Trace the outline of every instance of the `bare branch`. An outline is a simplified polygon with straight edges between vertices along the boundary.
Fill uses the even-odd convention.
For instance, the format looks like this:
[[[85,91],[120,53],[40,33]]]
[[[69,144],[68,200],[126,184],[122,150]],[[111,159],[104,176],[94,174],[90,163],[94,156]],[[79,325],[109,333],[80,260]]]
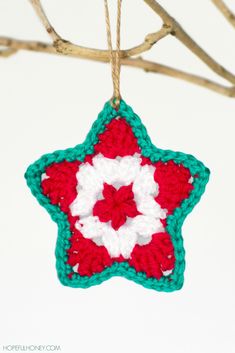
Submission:
[[[138,58],[130,58],[127,56],[121,58],[121,64],[124,65],[142,69],[148,72],[152,72],[162,74],[189,82],[206,88],[229,97],[235,97],[235,86],[229,87],[224,86],[202,77],[196,75],[190,74],[180,70],[172,68],[171,67]],[[84,58],[84,56],[78,54],[78,52],[74,53],[64,52],[58,52],[52,44],[40,42],[32,41],[24,41],[2,37],[0,37],[0,45],[9,47],[3,51],[12,50],[12,54],[20,50],[26,50],[47,53],[51,54],[66,55],[73,57],[80,58]],[[89,56],[91,57],[86,57],[87,59],[96,60],[102,62],[109,62],[109,57],[100,57]]]
[[[29,0],[31,3],[37,15],[41,21],[46,30],[52,39],[53,41],[60,40],[61,38],[54,29],[51,25],[42,7],[40,0]]]
[[[57,52],[61,54],[99,61],[110,61],[110,52],[107,50],[101,50],[79,46],[62,39],[57,39],[52,45],[41,42],[33,41],[23,41],[16,39],[5,37],[0,37],[0,45],[17,49],[23,49],[37,51],[42,51],[52,53]],[[148,34],[145,38],[144,42],[137,46],[129,49],[120,51],[120,57],[123,58],[134,56],[142,53],[149,50],[153,45],[166,36],[171,32],[171,28],[167,26],[163,26],[159,31],[154,33]]]
[[[235,76],[218,63],[208,54],[191,38],[174,18],[155,0],[143,0],[163,19],[163,26],[159,31],[148,34],[140,45],[132,48],[120,51],[121,60],[121,64],[124,65],[142,69],[148,72],[152,72],[162,74],[176,78],[204,87],[213,91],[229,97],[235,97]],[[88,59],[103,62],[110,62],[110,54],[108,50],[101,50],[83,47],[72,43],[61,38],[51,25],[42,7],[40,0],[29,0],[37,14],[53,41],[53,44],[36,41],[27,41],[4,37],[0,37],[0,52],[0,57],[8,57],[20,50],[27,50],[52,54],[66,55],[72,57]],[[212,70],[232,84],[232,86],[225,86],[203,77],[192,74],[161,64],[145,60],[140,57],[134,59],[133,57],[151,49],[154,44],[165,37],[170,34],[173,35],[200,59]],[[222,0],[212,0],[224,15],[228,18],[228,9],[224,4]],[[229,17],[231,21],[234,16],[229,11]]]
[[[79,56],[85,58],[97,60],[109,59],[110,55],[109,51],[105,50],[98,50],[96,49],[83,47],[72,43],[66,40],[62,39],[54,29],[48,19],[45,13],[41,4],[40,0],[29,0],[34,8],[43,25],[51,37],[53,41],[55,47],[57,51],[63,54],[70,55],[74,55]],[[146,35],[144,42],[137,46],[128,50],[121,51],[121,57],[128,57],[140,54],[150,49],[157,42],[166,36],[171,32],[171,27],[164,24],[159,31]]]
[[[77,56],[89,59],[101,61],[110,61],[110,52],[106,50],[100,50],[89,48],[79,46],[64,40],[57,40],[54,44],[57,51],[63,54]],[[137,55],[149,50],[156,43],[160,40],[167,36],[171,31],[171,27],[167,26],[163,26],[159,31],[154,33],[148,34],[145,38],[144,42],[137,46],[129,49],[120,51],[120,58],[131,57]]]
[[[232,83],[235,84],[235,77],[232,73],[227,70],[217,62],[208,54],[190,37],[176,20],[168,14],[166,10],[162,8],[162,7],[157,1],[153,0],[144,0],[146,4],[148,4],[152,9],[154,11],[159,15],[166,24],[172,28],[171,34],[173,35],[187,47],[191,51],[205,63],[209,68],[220,76]]]
[[[222,0],[212,0],[212,1],[214,4],[224,16],[233,27],[235,28],[235,15]]]
[[[131,58],[129,59],[123,59],[121,64],[129,66],[143,69],[147,72],[152,72],[166,75],[175,78],[183,80],[208,89],[223,95],[230,97],[235,97],[235,86],[227,87],[217,83],[213,81],[197,75],[192,74],[161,64],[145,60],[141,58]]]
[[[9,48],[5,48],[7,49],[1,49],[0,52],[0,57],[5,57],[5,58],[10,56],[16,53],[17,51],[17,49]]]
[[[57,52],[55,48],[54,48],[52,44],[40,42],[38,41],[27,41],[6,37],[0,37],[0,46],[5,47],[6,47],[6,49],[2,49],[1,53],[3,53],[7,50],[10,51],[11,49],[12,53],[10,54],[13,54],[20,50],[26,50],[39,52],[43,52],[53,54],[57,54]],[[1,55],[4,56],[6,55]]]

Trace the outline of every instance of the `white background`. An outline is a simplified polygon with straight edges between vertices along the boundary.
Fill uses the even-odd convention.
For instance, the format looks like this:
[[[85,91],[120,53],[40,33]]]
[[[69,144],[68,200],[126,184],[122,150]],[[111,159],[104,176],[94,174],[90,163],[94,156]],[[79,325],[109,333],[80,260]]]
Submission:
[[[23,51],[10,58],[0,60],[1,129],[0,133],[1,153],[1,217],[0,221],[1,243],[1,295],[0,310],[1,314],[0,345],[17,344],[60,344],[63,352],[101,353],[118,352],[231,353],[235,352],[235,311],[234,307],[235,285],[234,177],[235,173],[234,162],[235,100],[174,79],[129,68],[122,68],[121,84],[123,97],[141,117],[155,144],[162,148],[178,150],[193,154],[211,169],[211,178],[202,200],[188,217],[183,227],[187,263],[184,288],[180,291],[168,294],[148,290],[123,278],[114,278],[100,285],[86,290],[63,287],[56,278],[54,251],[57,234],[57,228],[43,208],[39,206],[27,187],[23,176],[27,166],[44,153],[73,146],[83,141],[92,123],[112,93],[110,66],[89,61]],[[162,0],[161,2],[197,41],[230,70],[235,71],[235,32],[209,0]],[[44,0],[43,4],[53,25],[63,37],[81,45],[106,49],[103,4],[103,0]],[[0,0],[0,34],[25,39],[50,40],[36,17],[28,0]],[[123,1],[122,36],[122,48],[138,45],[147,33],[157,30],[162,22],[142,1]],[[215,75],[175,39],[170,37],[163,40],[144,57],[216,79]],[[110,1],[114,20],[115,1]],[[234,1],[228,3],[235,12]]]

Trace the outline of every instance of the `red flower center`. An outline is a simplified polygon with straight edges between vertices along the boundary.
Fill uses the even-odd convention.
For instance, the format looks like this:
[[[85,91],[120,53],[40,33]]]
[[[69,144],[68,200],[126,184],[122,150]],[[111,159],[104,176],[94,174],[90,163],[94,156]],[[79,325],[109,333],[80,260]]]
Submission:
[[[136,204],[134,200],[134,195],[132,189],[132,184],[125,186],[120,187],[118,190],[113,186],[106,183],[104,183],[103,194],[104,199],[98,200],[94,206],[93,211],[93,215],[99,217],[100,222],[106,222],[111,221],[111,224],[114,229],[117,230],[125,223],[128,217],[132,218],[140,214],[137,209]]]

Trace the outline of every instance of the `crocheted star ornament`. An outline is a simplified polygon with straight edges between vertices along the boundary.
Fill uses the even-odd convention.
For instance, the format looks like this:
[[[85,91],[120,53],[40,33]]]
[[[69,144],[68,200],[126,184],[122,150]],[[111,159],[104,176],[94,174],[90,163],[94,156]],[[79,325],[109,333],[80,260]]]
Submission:
[[[182,287],[185,264],[183,242],[181,234],[181,228],[186,215],[191,211],[202,195],[209,177],[209,170],[199,161],[192,156],[183,153],[159,149],[153,145],[140,119],[125,102],[121,101],[119,111],[114,110],[108,101],[93,125],[84,143],[75,147],[45,155],[29,167],[25,175],[28,185],[40,204],[44,206],[58,226],[58,238],[56,246],[56,265],[59,278],[62,284],[73,287],[87,287],[97,284],[114,276],[123,276],[146,287],[161,291],[173,291]]]

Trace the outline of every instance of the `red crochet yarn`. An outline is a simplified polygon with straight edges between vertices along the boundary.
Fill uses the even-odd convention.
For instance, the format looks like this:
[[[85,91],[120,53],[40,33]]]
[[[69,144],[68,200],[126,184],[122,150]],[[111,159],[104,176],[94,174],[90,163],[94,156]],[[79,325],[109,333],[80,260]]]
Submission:
[[[168,233],[160,233],[152,235],[152,241],[148,244],[140,246],[141,245],[135,245],[131,258],[128,263],[135,268],[137,272],[141,271],[146,273],[147,277],[154,277],[158,279],[162,278],[163,271],[167,271],[173,269],[175,261],[174,250],[172,242],[170,237]]]
[[[41,184],[43,192],[46,196],[50,198],[51,203],[60,206],[61,210],[67,214],[70,225],[72,236],[70,239],[71,246],[68,251],[68,264],[73,266],[77,263],[79,263],[78,273],[83,276],[90,276],[94,273],[103,271],[105,267],[110,266],[113,262],[104,246],[98,247],[95,243],[88,239],[85,239],[75,227],[77,217],[73,217],[68,207],[75,198],[77,194],[76,187],[77,184],[76,175],[80,162],[69,162],[65,161],[60,163],[55,163],[46,168],[46,175],[50,177],[43,180]]]
[[[104,200],[98,200],[95,205],[93,209],[93,215],[98,216],[101,222],[106,222],[111,221],[111,224],[114,229],[117,230],[126,222],[127,216],[132,218],[140,214],[136,208],[136,204],[134,200],[134,195],[132,189],[132,184],[125,186],[120,187],[117,191],[112,185],[105,183],[103,191]]]
[[[194,186],[189,182],[191,175],[189,169],[185,168],[182,164],[177,164],[173,161],[171,161],[164,163],[160,161],[155,164],[156,166],[156,170],[154,176],[155,181],[159,184],[159,193],[155,200],[163,207],[167,209],[168,213],[172,213],[175,208],[179,207],[182,201],[188,197]]]
[[[79,264],[77,271],[79,275],[84,276],[91,276],[95,273],[98,273],[103,271],[106,266],[111,266],[114,260],[109,255],[105,247],[103,246],[98,246],[91,240],[84,238],[80,232],[76,230],[70,239],[71,246],[68,251],[68,259],[67,263],[73,267],[77,264]]]
[[[46,178],[42,181],[41,185],[43,194],[50,198],[51,203],[55,205],[59,205],[62,211],[67,213],[69,209],[69,206],[75,198],[77,194],[76,189],[77,182],[76,177],[76,173],[81,162],[77,161],[71,162],[64,161],[64,162],[52,164],[46,168]]]
[[[95,153],[102,153],[105,157],[110,158],[114,158],[118,156],[122,157],[128,155],[132,155],[137,152],[141,152],[138,146],[136,137],[135,137],[131,128],[124,118],[118,118],[120,119],[115,119],[110,122],[106,127],[105,131],[99,135],[99,141],[95,148]]]

